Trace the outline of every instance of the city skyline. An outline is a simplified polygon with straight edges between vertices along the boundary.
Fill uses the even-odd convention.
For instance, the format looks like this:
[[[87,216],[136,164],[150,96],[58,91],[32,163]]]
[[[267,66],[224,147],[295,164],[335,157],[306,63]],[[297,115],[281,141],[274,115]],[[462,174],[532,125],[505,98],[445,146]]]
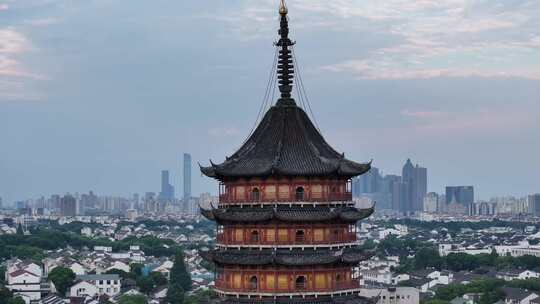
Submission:
[[[154,6],[135,1],[128,7],[119,2],[0,1],[0,63],[0,95],[0,134],[4,148],[0,152],[0,195],[5,203],[49,193],[85,192],[91,189],[97,192],[124,195],[160,189],[154,177],[164,168],[169,168],[173,182],[182,174],[176,170],[180,151],[191,151],[194,164],[212,159],[218,160],[246,138],[256,118],[272,58],[267,46],[276,33],[266,25],[274,20],[275,1],[238,1],[230,4],[206,1],[171,3],[166,1]],[[374,159],[374,165],[398,175],[403,161],[410,156],[432,171],[429,192],[450,185],[474,185],[479,198],[506,195],[524,196],[537,192],[540,143],[535,140],[540,129],[540,107],[537,87],[538,19],[539,3],[534,1],[441,2],[437,5],[410,1],[402,11],[394,9],[404,3],[389,1],[379,7],[345,1],[337,5],[320,1],[297,0],[288,4],[296,11],[294,35],[302,43],[296,49],[316,122],[330,143],[353,159]],[[217,191],[217,185],[194,174],[192,188],[194,194]],[[134,18],[140,10],[145,12],[145,18]],[[184,33],[181,39],[171,39],[179,33]]]

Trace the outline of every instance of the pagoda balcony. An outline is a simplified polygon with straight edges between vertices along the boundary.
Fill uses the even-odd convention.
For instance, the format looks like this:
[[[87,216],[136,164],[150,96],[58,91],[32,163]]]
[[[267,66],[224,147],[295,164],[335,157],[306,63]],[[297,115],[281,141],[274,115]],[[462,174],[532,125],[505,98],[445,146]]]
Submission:
[[[282,237],[269,237],[263,231],[260,236],[254,236],[251,231],[246,231],[245,235],[240,236],[230,233],[218,233],[216,237],[218,246],[240,247],[262,247],[281,247],[285,248],[294,247],[330,247],[351,245],[357,242],[356,232],[345,233],[341,233],[338,235],[332,235],[330,234],[321,236],[321,238],[315,238],[312,234],[306,233],[306,235],[301,238],[295,235],[298,230],[294,230],[287,233],[287,235]]]
[[[285,198],[276,198],[252,197],[247,197],[239,199],[231,195],[225,194],[219,194],[219,205],[230,205],[253,204],[268,204],[272,205],[279,204],[302,203],[307,204],[321,203],[328,204],[328,202],[348,202],[352,201],[352,192],[346,192],[344,193],[339,193],[323,195],[316,195],[317,198],[305,197],[298,198],[293,196]]]
[[[234,288],[224,280],[215,280],[215,290],[218,294],[227,295],[252,296],[270,296],[274,297],[287,296],[312,296],[337,295],[359,291],[360,287],[360,283],[359,279],[353,279],[346,282],[333,282],[322,287],[315,287],[314,284],[300,285],[293,283],[284,286],[272,288],[267,288],[259,285],[255,286],[250,286],[250,281],[238,288]]]
[[[219,187],[219,205],[252,204],[268,204],[313,203],[322,202],[326,203],[331,202],[348,202],[352,201],[352,180],[317,180],[295,179],[290,181],[272,180],[267,180],[239,181],[235,182],[221,183]]]

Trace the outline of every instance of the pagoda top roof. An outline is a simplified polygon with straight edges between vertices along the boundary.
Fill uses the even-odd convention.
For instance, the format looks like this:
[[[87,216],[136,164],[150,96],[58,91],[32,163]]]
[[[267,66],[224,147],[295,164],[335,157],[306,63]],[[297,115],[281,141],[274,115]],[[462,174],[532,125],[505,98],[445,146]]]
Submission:
[[[239,150],[220,164],[212,164],[207,167],[201,167],[201,172],[207,176],[221,180],[229,178],[283,176],[291,177],[300,176],[316,176],[349,177],[360,175],[370,170],[372,163],[357,163],[347,159],[328,144],[320,133],[315,127],[303,109],[294,104],[278,104],[270,108],[256,129]]]
[[[298,107],[292,96],[293,84],[295,77],[293,50],[294,42],[289,39],[288,12],[287,7],[283,4],[280,8],[280,19],[279,40],[274,44],[278,49],[276,69],[280,96],[275,105],[268,110],[255,130],[235,153],[220,164],[215,164],[210,161],[210,166],[201,166],[200,171],[207,176],[220,180],[235,178],[266,177],[274,176],[291,177],[344,177],[348,178],[360,175],[370,170],[372,163],[358,163],[345,158],[344,154],[338,152],[328,144],[302,108]]]

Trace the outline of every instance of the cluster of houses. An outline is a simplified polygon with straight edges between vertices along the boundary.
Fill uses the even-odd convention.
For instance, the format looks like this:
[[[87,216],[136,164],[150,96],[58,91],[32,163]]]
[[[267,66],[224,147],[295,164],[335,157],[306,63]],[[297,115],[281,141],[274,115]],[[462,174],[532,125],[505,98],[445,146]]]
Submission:
[[[39,264],[35,262],[13,259],[5,262],[6,269],[5,278],[6,286],[14,295],[22,298],[26,303],[53,304],[67,303],[74,304],[96,304],[104,298],[113,303],[118,302],[121,295],[134,295],[141,294],[136,285],[135,281],[131,279],[123,279],[114,270],[129,272],[133,263],[145,265],[142,270],[144,276],[154,272],[160,272],[165,278],[170,279],[170,271],[174,265],[173,261],[166,257],[160,258],[145,255],[139,246],[131,246],[127,252],[113,252],[111,247],[95,246],[93,250],[77,251],[69,248],[47,253],[47,257]],[[212,281],[214,275],[200,266],[201,260],[196,250],[185,250],[185,265],[192,274],[194,289],[207,288]],[[66,294],[60,294],[48,276],[57,266],[71,269],[76,276],[74,283],[68,289]],[[149,303],[158,304],[166,295],[167,291],[166,286],[161,286],[153,291],[148,295]]]
[[[480,273],[465,271],[456,272],[444,270],[425,269],[402,273],[396,271],[400,263],[400,256],[413,257],[416,253],[409,248],[401,248],[399,253],[389,253],[383,257],[376,257],[361,263],[357,274],[366,290],[366,294],[376,294],[379,298],[379,304],[393,303],[410,304],[417,304],[419,300],[432,298],[436,293],[438,288],[454,283],[463,284],[468,284],[476,280],[487,279],[501,279],[507,281],[540,278],[540,264],[537,268],[529,269],[521,269],[499,270],[495,268],[486,268]],[[414,240],[433,244],[438,250],[441,257],[452,253],[479,254],[490,254],[495,251],[499,256],[506,256],[519,257],[527,255],[540,257],[540,246],[536,245],[540,239],[540,232],[536,232],[536,226],[528,226],[522,230],[505,227],[493,227],[480,230],[462,229],[458,234],[450,234],[443,224],[439,229],[430,231],[417,228],[412,229],[398,225],[391,228],[378,226],[372,223],[363,223],[360,237],[378,242],[389,236]],[[540,304],[540,293],[517,288],[504,288],[505,295],[504,304]],[[480,294],[467,294],[453,300],[451,304],[471,304],[478,303]]]

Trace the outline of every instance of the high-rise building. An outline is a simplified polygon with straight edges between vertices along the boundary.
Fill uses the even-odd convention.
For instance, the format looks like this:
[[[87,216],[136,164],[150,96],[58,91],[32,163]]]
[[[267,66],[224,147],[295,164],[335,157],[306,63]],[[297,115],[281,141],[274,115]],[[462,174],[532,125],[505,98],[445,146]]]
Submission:
[[[462,206],[467,212],[465,213],[473,214],[474,192],[474,186],[446,186],[446,205],[453,205],[458,204]]]
[[[183,201],[188,203],[192,195],[191,188],[191,182],[192,160],[191,155],[187,153],[184,153],[183,156]]]
[[[375,193],[381,191],[381,182],[382,178],[379,172],[379,169],[373,166],[369,172],[353,179],[353,192],[353,196],[357,197],[363,194],[368,194]]]
[[[170,178],[169,171],[167,170],[162,170],[161,173],[161,191],[158,198],[160,202],[170,202],[174,200],[174,187],[170,182]]]
[[[402,192],[403,191],[402,187],[403,185],[401,180],[401,176],[395,175],[387,175],[385,178],[387,179],[389,192],[391,193],[391,209],[396,211],[401,210]]]
[[[77,212],[77,201],[75,197],[69,194],[66,194],[61,198],[60,203],[60,214],[63,216],[75,216]]]
[[[97,209],[98,199],[97,195],[94,194],[93,191],[89,191],[89,194],[82,194],[81,197],[79,205],[79,210],[80,214],[85,214],[89,213],[92,214]]]
[[[286,6],[282,3],[280,10],[280,38],[276,45],[279,51],[277,69],[280,97],[275,105],[268,110],[261,122],[237,152],[220,164],[214,164],[200,169],[203,174],[219,181],[219,208],[201,209],[202,215],[217,222],[216,231],[217,249],[199,252],[204,258],[215,263],[215,284],[213,289],[219,295],[221,303],[347,303],[351,304],[372,303],[369,299],[360,297],[360,279],[353,269],[361,262],[371,257],[374,253],[365,251],[357,242],[357,222],[371,215],[373,208],[359,209],[355,207],[348,184],[351,178],[364,174],[371,168],[369,163],[361,164],[349,160],[328,145],[303,109],[298,106],[292,97],[294,73],[291,48],[293,43],[288,36],[289,32]]]
[[[528,206],[531,214],[534,216],[540,217],[540,194],[533,194],[528,196]]]
[[[419,165],[414,166],[409,158],[407,160],[402,171],[402,195],[400,207],[400,211],[407,213],[412,213],[424,210],[423,209],[423,201],[427,191],[427,169],[419,166]]]
[[[134,193],[132,197],[132,201],[130,209],[134,209],[139,210],[139,204],[140,198],[138,193]]]
[[[438,212],[438,208],[439,198],[438,194],[433,192],[429,192],[424,198],[423,207],[423,211],[425,212],[432,213],[436,213]]]
[[[422,167],[421,167],[417,164],[415,168],[415,203],[414,207],[415,211],[422,210],[423,206],[423,202],[424,198],[427,194],[427,169]]]

